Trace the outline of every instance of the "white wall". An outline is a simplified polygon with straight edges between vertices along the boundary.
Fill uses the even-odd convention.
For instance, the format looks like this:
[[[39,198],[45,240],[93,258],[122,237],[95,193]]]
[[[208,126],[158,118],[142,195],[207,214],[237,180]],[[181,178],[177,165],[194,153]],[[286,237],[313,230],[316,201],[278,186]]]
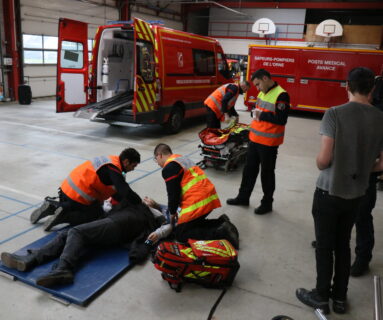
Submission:
[[[300,42],[290,41],[279,41],[275,42],[274,40],[270,40],[270,42],[266,44],[266,40],[261,40],[231,39],[215,37],[220,43],[222,47],[225,54],[231,54],[248,55],[248,46],[252,44],[252,45],[257,44],[262,45],[267,44],[271,45],[292,46],[307,46],[308,44],[307,42],[303,42],[299,41]]]
[[[259,19],[262,18],[268,18],[277,24],[290,24],[287,30],[287,26],[277,26],[276,37],[281,38],[299,38],[299,35],[295,35],[291,32],[303,33],[304,25],[305,21],[306,9],[240,9],[242,13],[246,14],[246,16],[234,13],[225,9],[219,8],[211,8],[210,13],[210,23],[209,34],[214,36],[223,35],[221,36],[227,35],[226,30],[228,25],[219,24],[215,24],[214,21],[233,22],[239,22],[237,25],[235,23],[230,25],[230,36],[244,36],[246,30],[247,31],[251,32],[252,23]],[[248,25],[240,23],[241,22],[252,22]],[[286,35],[287,31],[291,33]],[[259,35],[253,34],[254,37]],[[299,24],[297,25],[290,25],[292,24]]]
[[[102,0],[93,0],[93,2],[99,2],[100,5],[91,4],[74,0],[48,0],[21,0],[21,11],[22,27],[23,33],[51,35],[57,36],[58,32],[58,22],[59,18],[67,18],[81,21],[89,24],[88,34],[92,38],[98,26],[105,24],[110,20],[118,20],[118,12],[116,8],[101,6],[105,2]],[[106,0],[106,4],[110,6],[114,6],[116,1],[110,0]]]
[[[73,0],[48,0],[21,0],[21,9],[22,33],[27,34],[32,34],[58,36],[58,22],[59,18],[67,18],[88,23],[88,38],[94,38],[97,27],[104,24],[110,20],[118,20],[118,12],[116,8],[101,6]],[[33,97],[51,96],[55,95],[56,87],[56,65],[25,65],[24,70],[25,79],[29,79],[29,84],[31,87]],[[115,6],[115,0],[107,0],[106,5]],[[104,0],[93,0],[94,2],[98,1],[100,5],[104,3]]]
[[[161,21],[164,25],[166,27],[178,30],[182,30],[183,29],[182,22],[171,20],[161,17],[149,15],[144,13],[133,11],[131,13],[131,18],[138,18],[144,20],[148,20]]]
[[[259,37],[259,35],[251,33],[252,23],[261,18],[270,18],[274,23],[291,24],[300,24],[296,26],[289,25],[288,31],[291,32],[303,33],[306,11],[306,9],[241,9],[240,12],[245,13],[246,17],[221,8],[211,8],[210,13],[210,22],[209,35],[214,37],[219,40],[226,54],[233,54],[248,55],[248,44],[266,44],[266,40],[242,39],[233,39],[221,38],[218,36],[228,36],[227,31],[228,25],[218,24],[213,22],[222,21],[231,22],[229,36],[238,37],[245,36],[246,29],[248,32],[248,36]],[[302,42],[282,41],[278,41],[278,44],[272,39],[269,44],[288,45],[305,45],[307,44]],[[272,35],[273,37],[277,36],[279,38],[283,37],[293,38],[293,34],[287,35],[280,33],[286,31],[286,27],[277,25],[277,30],[279,29],[280,34]],[[243,24],[243,22],[252,22],[248,24]],[[234,23],[238,21],[238,25]]]

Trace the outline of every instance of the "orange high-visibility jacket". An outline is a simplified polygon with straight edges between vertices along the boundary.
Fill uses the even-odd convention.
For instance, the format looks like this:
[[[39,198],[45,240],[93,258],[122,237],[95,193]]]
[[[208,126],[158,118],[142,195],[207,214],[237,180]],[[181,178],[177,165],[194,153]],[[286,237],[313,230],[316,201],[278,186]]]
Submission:
[[[214,186],[210,180],[206,176],[202,169],[200,168],[189,159],[181,155],[173,154],[166,160],[164,167],[168,164],[173,161],[177,162],[184,170],[183,177],[181,181],[181,192],[180,211],[178,214],[178,224],[188,222],[207,214],[216,208],[221,207],[221,204]]]
[[[269,146],[277,146],[283,143],[285,129],[285,125],[279,125],[264,121],[260,121],[252,120],[249,136],[249,139],[253,142]],[[256,105],[256,109],[259,109],[263,112],[275,112],[276,104],[278,96],[285,91],[283,88],[278,85],[266,93],[260,92],[257,97]]]
[[[226,89],[229,84],[230,86],[230,83],[221,86],[216,89],[212,94],[208,96],[204,103],[207,106],[215,113],[217,117],[220,121],[224,121],[224,115],[222,111],[222,100],[226,93]],[[237,94],[231,99],[230,100],[227,105],[227,110],[228,110],[234,107],[236,101],[239,95],[239,90],[237,90]]]
[[[122,167],[118,156],[111,155],[107,157],[105,156],[97,157],[91,160],[88,160],[76,167],[63,182],[60,189],[70,198],[75,201],[85,205],[89,205],[93,202],[97,201],[101,202],[107,199],[116,192],[114,185],[106,185],[102,183],[97,174],[97,171],[103,166],[107,164],[112,164],[119,168],[122,173]]]

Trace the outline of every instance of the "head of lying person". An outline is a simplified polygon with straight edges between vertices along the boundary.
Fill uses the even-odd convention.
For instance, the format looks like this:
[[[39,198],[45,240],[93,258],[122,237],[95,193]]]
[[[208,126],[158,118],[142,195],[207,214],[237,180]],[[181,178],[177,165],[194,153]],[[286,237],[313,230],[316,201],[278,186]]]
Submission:
[[[123,223],[127,222],[129,219],[137,221],[137,223],[141,223],[148,226],[149,229],[156,229],[167,221],[165,216],[158,210],[154,209],[143,203],[135,205],[130,204],[128,201],[123,201],[118,204],[114,206],[108,215],[112,220],[117,220]]]

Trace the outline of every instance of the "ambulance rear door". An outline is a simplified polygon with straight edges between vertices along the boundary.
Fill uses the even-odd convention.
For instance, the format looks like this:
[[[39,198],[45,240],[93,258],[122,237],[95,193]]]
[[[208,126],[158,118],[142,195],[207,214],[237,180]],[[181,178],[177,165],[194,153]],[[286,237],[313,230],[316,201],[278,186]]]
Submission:
[[[134,21],[135,62],[135,70],[133,111],[135,120],[139,117],[142,119],[143,113],[148,113],[155,110],[156,96],[157,88],[156,79],[158,76],[156,68],[155,53],[155,38],[154,33],[149,24],[142,20],[135,18]]]
[[[68,19],[60,18],[59,23],[58,53],[57,64],[56,111],[57,112],[65,112],[74,111],[88,104],[88,53],[87,42],[88,34],[87,29],[88,27],[86,23]]]

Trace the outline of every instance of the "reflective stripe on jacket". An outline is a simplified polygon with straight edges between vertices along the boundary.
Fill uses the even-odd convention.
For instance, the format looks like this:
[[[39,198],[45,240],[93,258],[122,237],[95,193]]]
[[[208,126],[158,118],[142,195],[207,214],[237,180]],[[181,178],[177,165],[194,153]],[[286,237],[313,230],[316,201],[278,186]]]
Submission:
[[[226,90],[227,86],[231,84],[231,83],[220,86],[216,89],[212,94],[208,96],[204,103],[207,106],[215,113],[217,117],[220,121],[224,121],[224,115],[222,111],[222,100],[226,93]],[[227,110],[228,110],[234,107],[236,101],[239,95],[239,88],[236,95],[232,98],[230,100],[227,105]]]
[[[105,200],[116,192],[114,185],[106,185],[102,183],[97,174],[97,171],[103,166],[107,164],[113,164],[122,171],[122,167],[118,156],[100,156],[102,157],[97,157],[91,160],[88,160],[76,167],[63,182],[60,189],[70,198],[75,201],[85,205],[89,205],[93,202],[97,201],[101,202]]]
[[[249,136],[250,140],[253,142],[269,146],[277,146],[283,143],[285,129],[285,125],[279,125],[272,123],[260,120],[261,121],[252,120]],[[271,112],[275,113],[276,109],[276,105],[277,99],[281,93],[286,92],[283,88],[278,85],[265,94],[261,92],[257,95],[256,108],[264,112]]]
[[[180,155],[172,154],[165,163],[165,166],[172,161],[176,162],[184,169],[183,177],[181,181],[181,198],[179,206],[181,210],[178,214],[178,224],[188,222],[207,214],[217,207],[222,207],[214,186],[206,176],[202,169],[198,167],[195,163],[188,158]]]

